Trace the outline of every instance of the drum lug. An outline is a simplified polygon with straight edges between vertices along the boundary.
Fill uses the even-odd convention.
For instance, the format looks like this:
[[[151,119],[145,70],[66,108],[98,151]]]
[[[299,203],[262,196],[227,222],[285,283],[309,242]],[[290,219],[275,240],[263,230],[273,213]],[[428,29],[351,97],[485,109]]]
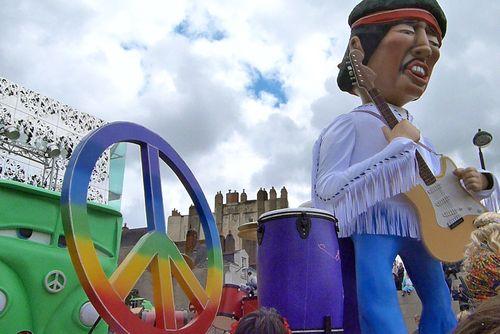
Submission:
[[[309,218],[305,212],[302,212],[301,216],[298,217],[296,221],[296,226],[300,236],[302,239],[306,239],[308,236],[310,231],[311,225],[311,219]]]
[[[258,245],[261,245],[263,240],[265,228],[264,229],[264,225],[259,225],[257,229],[257,237]]]

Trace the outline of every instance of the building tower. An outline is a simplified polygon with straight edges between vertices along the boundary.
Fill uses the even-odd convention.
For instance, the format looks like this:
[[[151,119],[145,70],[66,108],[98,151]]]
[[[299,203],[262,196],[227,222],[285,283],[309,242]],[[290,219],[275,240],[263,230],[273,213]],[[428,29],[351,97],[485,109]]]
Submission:
[[[275,189],[274,186],[270,188],[269,195],[269,211],[276,210],[277,206],[277,194]]]
[[[281,190],[281,194],[280,201],[281,203],[280,208],[288,208],[287,190],[286,189],[284,185]]]
[[[239,201],[239,194],[236,190],[233,192],[232,193],[230,189],[227,194],[226,192],[226,204],[234,203],[238,203]]]
[[[217,228],[219,232],[219,234],[222,234],[223,230],[222,231],[223,223],[223,196],[221,191],[218,191],[216,195],[215,196],[215,217]]]
[[[243,190],[240,197],[240,201],[242,202],[246,202],[247,200],[247,194],[245,193],[245,189],[243,189]]]
[[[257,217],[258,217],[265,212],[265,201],[269,200],[268,199],[268,195],[266,190],[262,188],[261,187],[257,193]]]

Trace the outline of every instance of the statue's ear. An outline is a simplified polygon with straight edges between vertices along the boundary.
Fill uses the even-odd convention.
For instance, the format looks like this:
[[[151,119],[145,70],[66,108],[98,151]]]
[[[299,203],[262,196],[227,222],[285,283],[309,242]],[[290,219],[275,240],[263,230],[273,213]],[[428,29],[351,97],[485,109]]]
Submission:
[[[364,51],[361,42],[360,38],[357,36],[353,36],[350,38],[349,45],[349,49],[350,51],[355,50],[353,49],[360,50],[364,55]]]
[[[360,38],[357,36],[352,36],[349,41],[348,48],[348,52],[347,50],[346,55],[343,60],[344,61],[340,63],[336,66],[340,69],[344,66],[344,62],[349,52],[355,49],[360,50],[364,55],[364,51],[361,42]]]

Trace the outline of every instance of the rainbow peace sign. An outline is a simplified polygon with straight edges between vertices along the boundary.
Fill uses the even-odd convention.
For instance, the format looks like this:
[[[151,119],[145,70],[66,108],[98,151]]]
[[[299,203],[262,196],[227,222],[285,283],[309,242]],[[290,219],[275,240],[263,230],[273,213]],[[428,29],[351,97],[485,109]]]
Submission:
[[[170,145],[158,135],[139,125],[126,122],[116,122],[104,126],[92,132],[84,138],[74,151],[65,174],[61,198],[61,212],[68,248],[72,261],[84,290],[99,314],[116,333],[142,333],[163,334],[167,333],[192,334],[206,333],[215,316],[221,299],[223,271],[222,254],[218,231],[210,208],[197,181],[185,163]],[[108,280],[100,264],[91,237],[87,214],[87,190],[92,170],[100,155],[111,145],[120,142],[128,142],[140,145],[145,196],[148,233],[143,236]],[[208,253],[208,274],[205,288],[203,288],[185,261],[174,243],[166,235],[164,211],[162,197],[159,162],[160,158],[173,170],[188,192],[197,210],[204,231]],[[130,312],[124,300],[142,274],[150,264],[152,274],[154,302],[156,313],[156,322],[154,327],[142,321],[135,315]],[[178,282],[187,296],[198,311],[198,316],[183,328],[176,328],[173,292],[172,275]]]

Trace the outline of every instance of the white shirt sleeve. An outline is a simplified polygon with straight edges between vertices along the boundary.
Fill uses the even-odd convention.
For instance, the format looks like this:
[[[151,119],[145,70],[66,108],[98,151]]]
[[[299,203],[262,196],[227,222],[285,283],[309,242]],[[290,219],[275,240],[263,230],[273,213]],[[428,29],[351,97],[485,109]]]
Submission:
[[[500,196],[500,189],[498,181],[496,177],[491,173],[487,171],[480,170],[480,172],[489,174],[493,183],[492,188],[488,189],[474,193],[474,195],[477,199],[482,200],[483,205],[485,205],[488,210],[494,212],[500,212],[500,202],[499,204]]]
[[[414,154],[416,144],[408,138],[399,137],[390,142],[385,148],[366,159],[357,163],[350,165],[352,153],[356,143],[356,129],[350,114],[345,114],[337,118],[321,137],[318,160],[316,166],[317,170],[315,188],[315,195],[322,199],[332,199],[338,195],[354,181],[361,178],[370,179],[367,175],[375,168],[386,168],[383,162],[392,159],[397,159],[406,154]]]

